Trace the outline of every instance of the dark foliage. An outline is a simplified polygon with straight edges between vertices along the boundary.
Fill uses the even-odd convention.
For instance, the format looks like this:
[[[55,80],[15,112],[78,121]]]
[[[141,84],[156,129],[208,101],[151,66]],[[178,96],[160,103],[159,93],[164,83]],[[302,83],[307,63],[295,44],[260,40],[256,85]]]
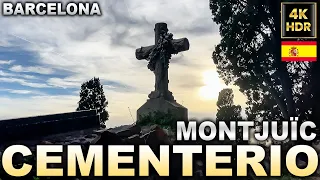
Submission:
[[[216,47],[213,53],[213,60],[217,67],[219,74],[227,84],[232,83],[240,87],[240,91],[244,93],[248,99],[246,112],[249,119],[262,119],[267,120],[284,119],[288,120],[290,116],[299,116],[301,120],[312,120],[318,123],[316,120],[320,118],[320,100],[320,84],[317,82],[320,77],[320,69],[319,60],[314,63],[300,62],[302,63],[289,63],[281,62],[280,33],[280,0],[210,0],[210,7],[213,17],[213,21],[220,26],[220,34],[222,38],[221,42]],[[319,55],[319,47],[317,52]]]
[[[216,120],[219,121],[241,120],[241,106],[239,105],[234,105],[234,101],[233,100],[234,96],[233,91],[232,89],[222,89],[224,90],[220,91],[217,103],[218,109],[216,116]]]
[[[242,120],[241,113],[242,108],[241,107],[240,105],[235,105],[234,102],[234,97],[233,90],[231,89],[224,89],[220,91],[217,103],[218,110],[216,116],[216,120],[217,122],[222,121],[226,122],[227,125],[229,125],[229,122],[232,121],[237,121]],[[241,141],[242,135],[241,131],[242,132],[240,128],[238,128],[237,131],[237,143],[244,143],[244,141]]]
[[[95,77],[94,78],[90,80],[85,82],[81,85],[80,96],[80,101],[78,102],[78,106],[77,111],[85,110],[89,110],[96,109],[97,111],[100,115],[100,119],[101,123],[103,123],[108,120],[109,116],[109,115],[106,109],[108,102],[105,97],[103,89],[103,85],[100,83],[100,79]]]

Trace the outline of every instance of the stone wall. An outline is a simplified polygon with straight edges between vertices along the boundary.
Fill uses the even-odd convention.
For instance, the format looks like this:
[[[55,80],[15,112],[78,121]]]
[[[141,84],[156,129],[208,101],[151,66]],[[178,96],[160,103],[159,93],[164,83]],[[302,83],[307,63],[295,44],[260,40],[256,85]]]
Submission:
[[[25,139],[35,137],[35,138],[51,134],[55,134],[60,133],[77,130],[90,128],[95,127],[99,127],[100,123],[99,120],[99,116],[95,110],[90,111],[82,111],[69,113],[41,116],[22,118],[16,119],[4,120],[0,121],[0,142],[10,141],[20,139],[18,140]]]

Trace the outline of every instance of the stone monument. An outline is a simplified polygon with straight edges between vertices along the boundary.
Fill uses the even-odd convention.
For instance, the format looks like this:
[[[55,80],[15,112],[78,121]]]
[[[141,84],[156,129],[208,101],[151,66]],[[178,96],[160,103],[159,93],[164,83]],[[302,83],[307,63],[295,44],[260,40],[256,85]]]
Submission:
[[[175,117],[178,120],[188,120],[188,109],[176,102],[172,94],[169,90],[168,85],[169,81],[168,76],[169,61],[171,58],[172,54],[177,54],[180,52],[189,50],[189,42],[187,38],[173,39],[173,35],[168,32],[167,23],[157,23],[154,30],[155,32],[155,45],[140,48],[136,50],[136,58],[139,60],[145,60],[149,61],[148,68],[154,73],[155,77],[155,90],[149,94],[149,98],[146,103],[141,106],[137,111],[137,122],[141,116],[147,115],[156,111],[164,112],[166,113],[170,111]]]

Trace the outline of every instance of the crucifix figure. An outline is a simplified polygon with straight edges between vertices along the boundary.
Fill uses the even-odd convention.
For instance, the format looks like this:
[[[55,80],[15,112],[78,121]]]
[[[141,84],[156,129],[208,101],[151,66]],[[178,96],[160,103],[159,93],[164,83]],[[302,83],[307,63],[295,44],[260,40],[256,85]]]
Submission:
[[[174,98],[171,92],[169,91],[168,86],[169,81],[168,76],[169,61],[171,58],[172,54],[177,54],[180,52],[189,50],[189,42],[187,38],[175,39],[171,38],[173,37],[172,33],[168,33],[167,23],[157,23],[154,30],[155,32],[155,45],[150,46],[146,47],[142,47],[136,50],[136,57],[139,61],[145,59],[149,61],[148,68],[154,73],[155,77],[155,90],[148,95],[150,99],[160,98],[164,98],[166,100],[170,101],[174,101]]]

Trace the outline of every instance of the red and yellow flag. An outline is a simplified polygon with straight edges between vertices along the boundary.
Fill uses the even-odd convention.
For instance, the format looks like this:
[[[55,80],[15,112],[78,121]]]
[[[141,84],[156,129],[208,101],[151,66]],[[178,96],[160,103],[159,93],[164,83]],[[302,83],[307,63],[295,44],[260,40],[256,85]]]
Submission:
[[[305,61],[313,62],[317,60],[317,42],[315,41],[283,41],[281,44],[281,53],[282,61],[288,62]]]

